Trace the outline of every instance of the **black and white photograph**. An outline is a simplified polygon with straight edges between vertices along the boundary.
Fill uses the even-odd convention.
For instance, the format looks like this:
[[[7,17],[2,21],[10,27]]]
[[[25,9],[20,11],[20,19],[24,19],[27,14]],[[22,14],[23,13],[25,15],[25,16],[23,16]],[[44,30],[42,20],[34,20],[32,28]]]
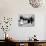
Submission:
[[[35,24],[35,15],[33,14],[23,14],[25,15],[21,15],[19,16],[18,25],[24,27],[33,27]]]

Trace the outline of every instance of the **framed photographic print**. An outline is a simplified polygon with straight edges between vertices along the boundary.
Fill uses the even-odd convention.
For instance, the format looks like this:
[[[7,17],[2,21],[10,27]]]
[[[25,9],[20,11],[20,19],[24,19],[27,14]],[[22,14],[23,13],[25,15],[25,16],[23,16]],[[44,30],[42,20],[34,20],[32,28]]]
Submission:
[[[27,27],[31,27],[35,25],[35,15],[33,14],[26,14],[22,15],[19,15],[18,25],[24,27],[22,26]]]

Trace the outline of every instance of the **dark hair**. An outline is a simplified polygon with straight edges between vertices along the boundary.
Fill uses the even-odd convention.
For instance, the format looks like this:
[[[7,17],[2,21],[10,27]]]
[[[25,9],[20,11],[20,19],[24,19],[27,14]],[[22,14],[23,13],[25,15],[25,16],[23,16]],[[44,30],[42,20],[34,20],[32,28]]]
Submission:
[[[33,36],[36,37],[36,35]]]

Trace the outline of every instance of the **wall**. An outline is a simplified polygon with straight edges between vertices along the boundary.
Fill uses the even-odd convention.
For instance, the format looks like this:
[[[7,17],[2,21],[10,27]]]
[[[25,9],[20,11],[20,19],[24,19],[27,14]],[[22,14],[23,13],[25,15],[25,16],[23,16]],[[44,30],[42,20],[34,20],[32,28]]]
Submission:
[[[45,16],[44,23],[45,21],[44,28],[45,26],[44,31],[44,39],[46,39],[46,14]]]
[[[45,25],[44,27],[45,21],[44,22],[45,18],[44,20],[45,16],[43,15],[46,15],[45,12],[46,12],[46,8],[42,7],[38,8],[32,8],[30,5],[28,0],[0,0],[0,16],[3,16],[1,17],[5,16],[8,17],[6,16],[11,17],[13,17],[13,20],[12,25],[10,31],[7,32],[9,33],[15,38],[18,40],[26,40],[30,37],[31,37],[35,34],[36,34],[38,39],[40,40],[44,40],[45,39],[45,35],[44,37],[45,33],[44,35],[45,31],[44,33],[45,29],[44,31],[45,27],[44,29]],[[18,16],[21,14],[35,14],[35,26],[33,27],[19,27],[18,24]],[[0,38],[1,39],[2,39],[2,35]],[[1,30],[1,32],[2,32],[2,31]],[[0,34],[1,34],[1,33],[0,32]]]

